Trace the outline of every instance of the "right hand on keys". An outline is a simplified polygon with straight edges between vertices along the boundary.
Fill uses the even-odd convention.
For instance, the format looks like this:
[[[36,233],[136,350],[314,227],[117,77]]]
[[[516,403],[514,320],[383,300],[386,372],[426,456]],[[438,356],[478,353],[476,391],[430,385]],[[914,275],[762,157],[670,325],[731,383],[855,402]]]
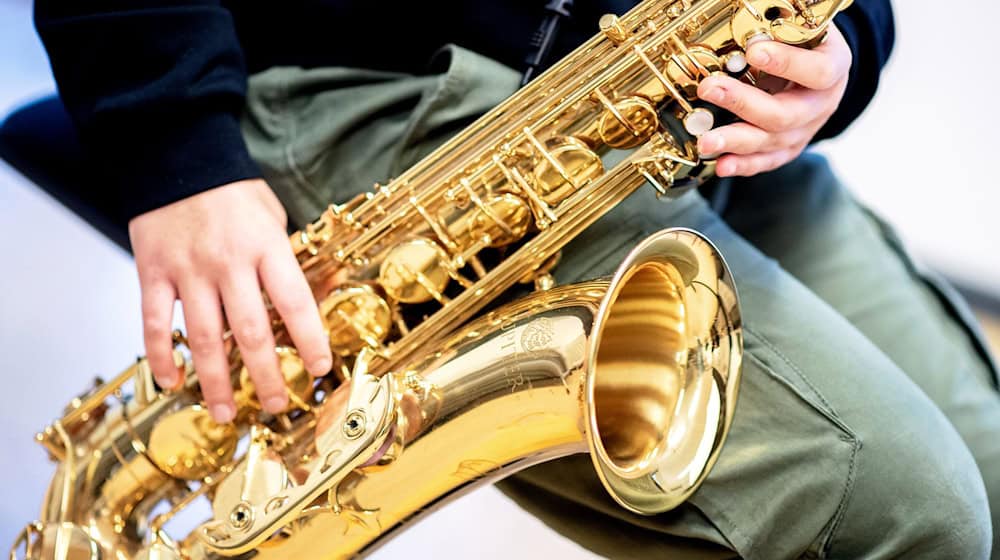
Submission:
[[[257,178],[224,185],[143,214],[129,221],[129,232],[141,285],[145,347],[150,365],[158,384],[166,388],[176,388],[182,381],[173,362],[171,327],[174,301],[180,298],[184,311],[188,343],[208,409],[218,423],[232,422],[236,411],[222,332],[228,322],[264,410],[273,413],[281,412],[289,405],[284,380],[280,371],[271,327],[261,290],[265,290],[284,323],[309,373],[320,377],[332,368],[331,352],[312,293],[291,250],[285,230],[287,217],[280,203],[264,181]]]

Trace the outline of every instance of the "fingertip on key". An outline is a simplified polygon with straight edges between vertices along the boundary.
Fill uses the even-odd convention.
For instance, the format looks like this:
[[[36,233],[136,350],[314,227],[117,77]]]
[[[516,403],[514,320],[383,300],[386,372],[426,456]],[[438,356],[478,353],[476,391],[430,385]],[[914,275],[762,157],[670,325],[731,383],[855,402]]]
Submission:
[[[232,422],[236,414],[235,406],[231,404],[215,404],[210,407],[210,412],[216,423],[223,424]]]
[[[264,410],[272,414],[277,414],[285,411],[288,405],[288,401],[287,396],[281,395],[283,396],[273,396],[266,399],[262,403]]]
[[[157,375],[153,377],[160,388],[165,391],[171,391],[177,389],[179,384],[178,376],[173,374],[169,374],[165,375]]]
[[[771,60],[771,56],[766,47],[761,44],[750,49],[748,53],[748,60],[752,66],[760,68],[766,67]]]
[[[324,357],[313,362],[307,369],[313,377],[321,377],[329,373],[332,367],[332,361],[330,358]]]

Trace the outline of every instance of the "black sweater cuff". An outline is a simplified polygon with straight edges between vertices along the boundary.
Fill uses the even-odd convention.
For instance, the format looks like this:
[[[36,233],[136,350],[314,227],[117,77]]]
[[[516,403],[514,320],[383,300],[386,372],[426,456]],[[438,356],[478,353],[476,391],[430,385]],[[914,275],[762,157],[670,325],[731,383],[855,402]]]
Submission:
[[[184,122],[162,123],[152,144],[145,138],[118,139],[94,158],[99,161],[111,191],[111,199],[118,202],[118,214],[126,220],[141,214],[213,188],[237,181],[261,176],[260,170],[249,154],[241,134],[238,117],[228,112],[210,112]]]

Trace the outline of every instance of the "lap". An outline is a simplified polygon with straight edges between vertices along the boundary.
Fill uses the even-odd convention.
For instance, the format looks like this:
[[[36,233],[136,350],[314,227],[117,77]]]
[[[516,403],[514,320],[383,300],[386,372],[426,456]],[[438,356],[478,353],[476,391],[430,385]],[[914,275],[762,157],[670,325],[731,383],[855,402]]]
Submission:
[[[905,539],[942,530],[924,525],[941,519],[919,513],[960,506],[965,512],[955,517],[980,522],[965,526],[972,533],[989,531],[981,479],[966,447],[944,415],[892,360],[838,312],[734,231],[695,194],[674,203],[657,204],[648,193],[640,192],[597,224],[566,251],[562,280],[572,280],[583,273],[608,273],[623,256],[636,229],[639,236],[668,225],[691,227],[705,233],[720,249],[733,270],[743,309],[746,357],[734,424],[719,460],[703,487],[679,510],[648,519],[623,512],[604,496],[585,459],[571,459],[534,468],[502,486],[521,503],[558,529],[605,555],[626,557],[612,533],[596,533],[559,520],[574,513],[564,505],[568,502],[646,529],[644,541],[629,537],[628,542],[649,554],[676,553],[677,537],[707,540],[735,549],[743,557],[794,557],[802,554],[856,556],[878,544],[889,555],[911,545],[885,536]],[[594,262],[593,248],[600,243],[622,245],[616,250],[598,249],[601,261]],[[970,503],[941,503],[954,495],[974,497]],[[886,498],[906,495],[893,507]]]
[[[978,462],[991,501],[995,521],[1000,512],[1000,395],[997,391],[995,366],[970,311],[952,289],[932,272],[924,269],[910,257],[890,227],[855,201],[820,158],[811,156],[775,173],[761,175],[735,184],[723,218],[741,235],[780,264],[879,348],[930,398],[956,428]],[[994,537],[995,548],[1000,548],[1000,539]]]

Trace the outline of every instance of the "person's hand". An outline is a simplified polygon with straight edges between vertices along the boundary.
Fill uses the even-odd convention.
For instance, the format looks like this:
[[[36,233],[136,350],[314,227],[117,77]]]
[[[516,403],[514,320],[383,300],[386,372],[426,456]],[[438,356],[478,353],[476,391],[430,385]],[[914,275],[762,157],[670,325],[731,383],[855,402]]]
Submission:
[[[332,365],[332,357],[312,293],[291,250],[285,230],[287,218],[279,202],[263,180],[245,180],[218,187],[135,217],[128,225],[141,287],[145,347],[150,365],[159,386],[173,389],[182,381],[173,362],[171,329],[173,304],[178,297],[183,304],[188,341],[201,388],[210,413],[217,422],[230,422],[236,413],[223,332],[228,321],[263,408],[273,414],[286,409],[288,401],[284,380],[280,373],[270,321],[261,291],[263,287],[287,328],[310,374],[325,375]]]
[[[831,24],[827,40],[812,50],[788,45],[775,41],[761,41],[748,47],[747,58],[751,65],[771,75],[790,81],[788,89],[772,95],[755,87],[726,76],[711,76],[702,81],[698,89],[699,97],[733,113],[744,121],[721,127],[701,136],[697,145],[702,154],[725,154],[717,162],[716,173],[720,176],[749,176],[774,169],[789,162],[799,155],[836,110],[845,92],[852,59],[850,48],[837,28]]]

